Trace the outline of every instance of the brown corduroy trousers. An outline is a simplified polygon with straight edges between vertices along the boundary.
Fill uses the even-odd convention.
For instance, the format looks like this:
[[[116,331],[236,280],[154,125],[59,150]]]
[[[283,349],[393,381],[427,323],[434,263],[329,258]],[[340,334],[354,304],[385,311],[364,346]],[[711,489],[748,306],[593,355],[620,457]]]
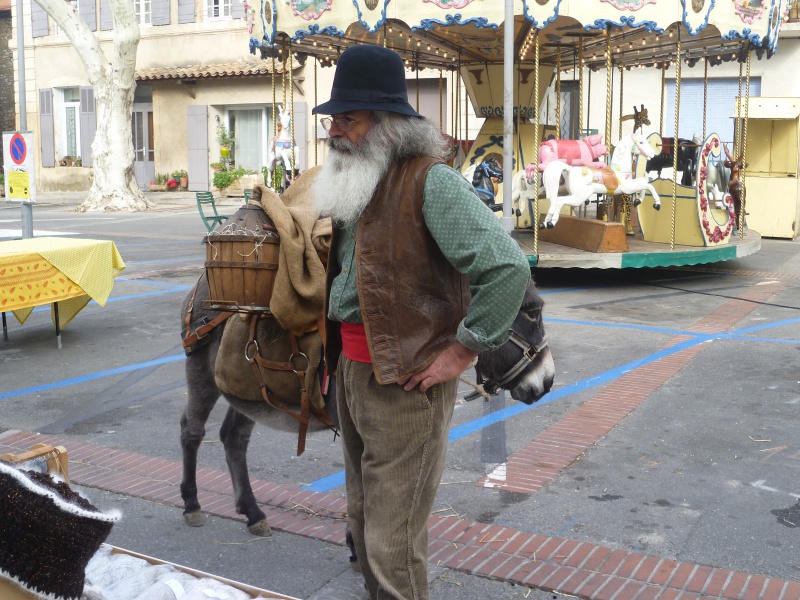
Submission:
[[[337,401],[344,451],[349,523],[359,562],[371,600],[428,600],[428,520],[444,467],[449,431],[457,389],[457,379],[433,386],[425,394],[418,391],[406,392],[398,384],[380,385],[376,381],[370,364],[354,362],[341,355],[337,372]]]

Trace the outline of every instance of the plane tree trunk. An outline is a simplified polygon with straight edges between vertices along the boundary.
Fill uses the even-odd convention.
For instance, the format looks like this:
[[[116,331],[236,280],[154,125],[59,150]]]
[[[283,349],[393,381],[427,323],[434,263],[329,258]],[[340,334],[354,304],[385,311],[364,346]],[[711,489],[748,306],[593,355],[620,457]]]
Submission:
[[[135,87],[135,64],[140,32],[131,0],[110,0],[114,32],[110,59],[103,51],[94,33],[65,0],[35,0],[59,26],[67,36],[83,63],[88,79],[94,90],[97,119],[97,127],[93,144],[94,177],[88,197],[77,207],[79,211],[113,211],[120,210],[139,211],[149,209],[152,205],[144,196],[135,180],[131,122],[131,116]]]

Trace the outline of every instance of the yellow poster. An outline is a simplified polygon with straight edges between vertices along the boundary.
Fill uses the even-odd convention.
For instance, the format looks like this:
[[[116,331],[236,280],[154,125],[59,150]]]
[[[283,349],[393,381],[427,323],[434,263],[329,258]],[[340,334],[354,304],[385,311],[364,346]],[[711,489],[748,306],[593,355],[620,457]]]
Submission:
[[[9,198],[30,199],[30,173],[23,171],[8,171],[7,173]]]

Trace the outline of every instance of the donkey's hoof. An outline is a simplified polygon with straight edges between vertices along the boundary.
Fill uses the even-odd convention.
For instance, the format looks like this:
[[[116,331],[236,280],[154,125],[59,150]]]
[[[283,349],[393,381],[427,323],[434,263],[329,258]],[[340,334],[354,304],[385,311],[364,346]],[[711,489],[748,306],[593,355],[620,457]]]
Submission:
[[[199,511],[184,513],[184,518],[185,522],[188,526],[195,527],[201,527],[205,525],[207,520],[206,515]]]
[[[355,571],[356,572],[361,573],[362,571],[360,564],[358,560],[355,556],[351,556],[349,560],[351,569]]]
[[[660,211],[661,206],[659,205],[661,204],[654,204],[654,208],[656,211]]]
[[[554,222],[547,222],[547,229],[550,229],[554,228],[555,224]]]
[[[546,224],[544,223],[540,223],[539,225],[539,229],[541,230],[546,228]]]
[[[642,202],[641,200],[637,198],[638,199],[634,200],[633,205],[634,207],[638,207],[641,203]]]
[[[264,537],[268,537],[272,535],[272,531],[266,519],[257,522],[252,525],[248,526],[248,531],[253,535]]]

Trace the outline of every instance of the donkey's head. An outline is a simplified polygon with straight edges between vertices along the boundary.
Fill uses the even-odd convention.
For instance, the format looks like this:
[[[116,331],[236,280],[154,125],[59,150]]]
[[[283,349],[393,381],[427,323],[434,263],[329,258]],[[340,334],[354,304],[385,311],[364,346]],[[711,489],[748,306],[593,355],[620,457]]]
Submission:
[[[495,350],[483,352],[479,355],[475,369],[479,380],[483,382],[485,391],[492,393],[500,388],[509,390],[513,398],[529,405],[537,401],[551,389],[555,373],[553,359],[546,339],[542,316],[543,302],[532,280],[525,294],[521,308],[513,323],[511,339]]]

